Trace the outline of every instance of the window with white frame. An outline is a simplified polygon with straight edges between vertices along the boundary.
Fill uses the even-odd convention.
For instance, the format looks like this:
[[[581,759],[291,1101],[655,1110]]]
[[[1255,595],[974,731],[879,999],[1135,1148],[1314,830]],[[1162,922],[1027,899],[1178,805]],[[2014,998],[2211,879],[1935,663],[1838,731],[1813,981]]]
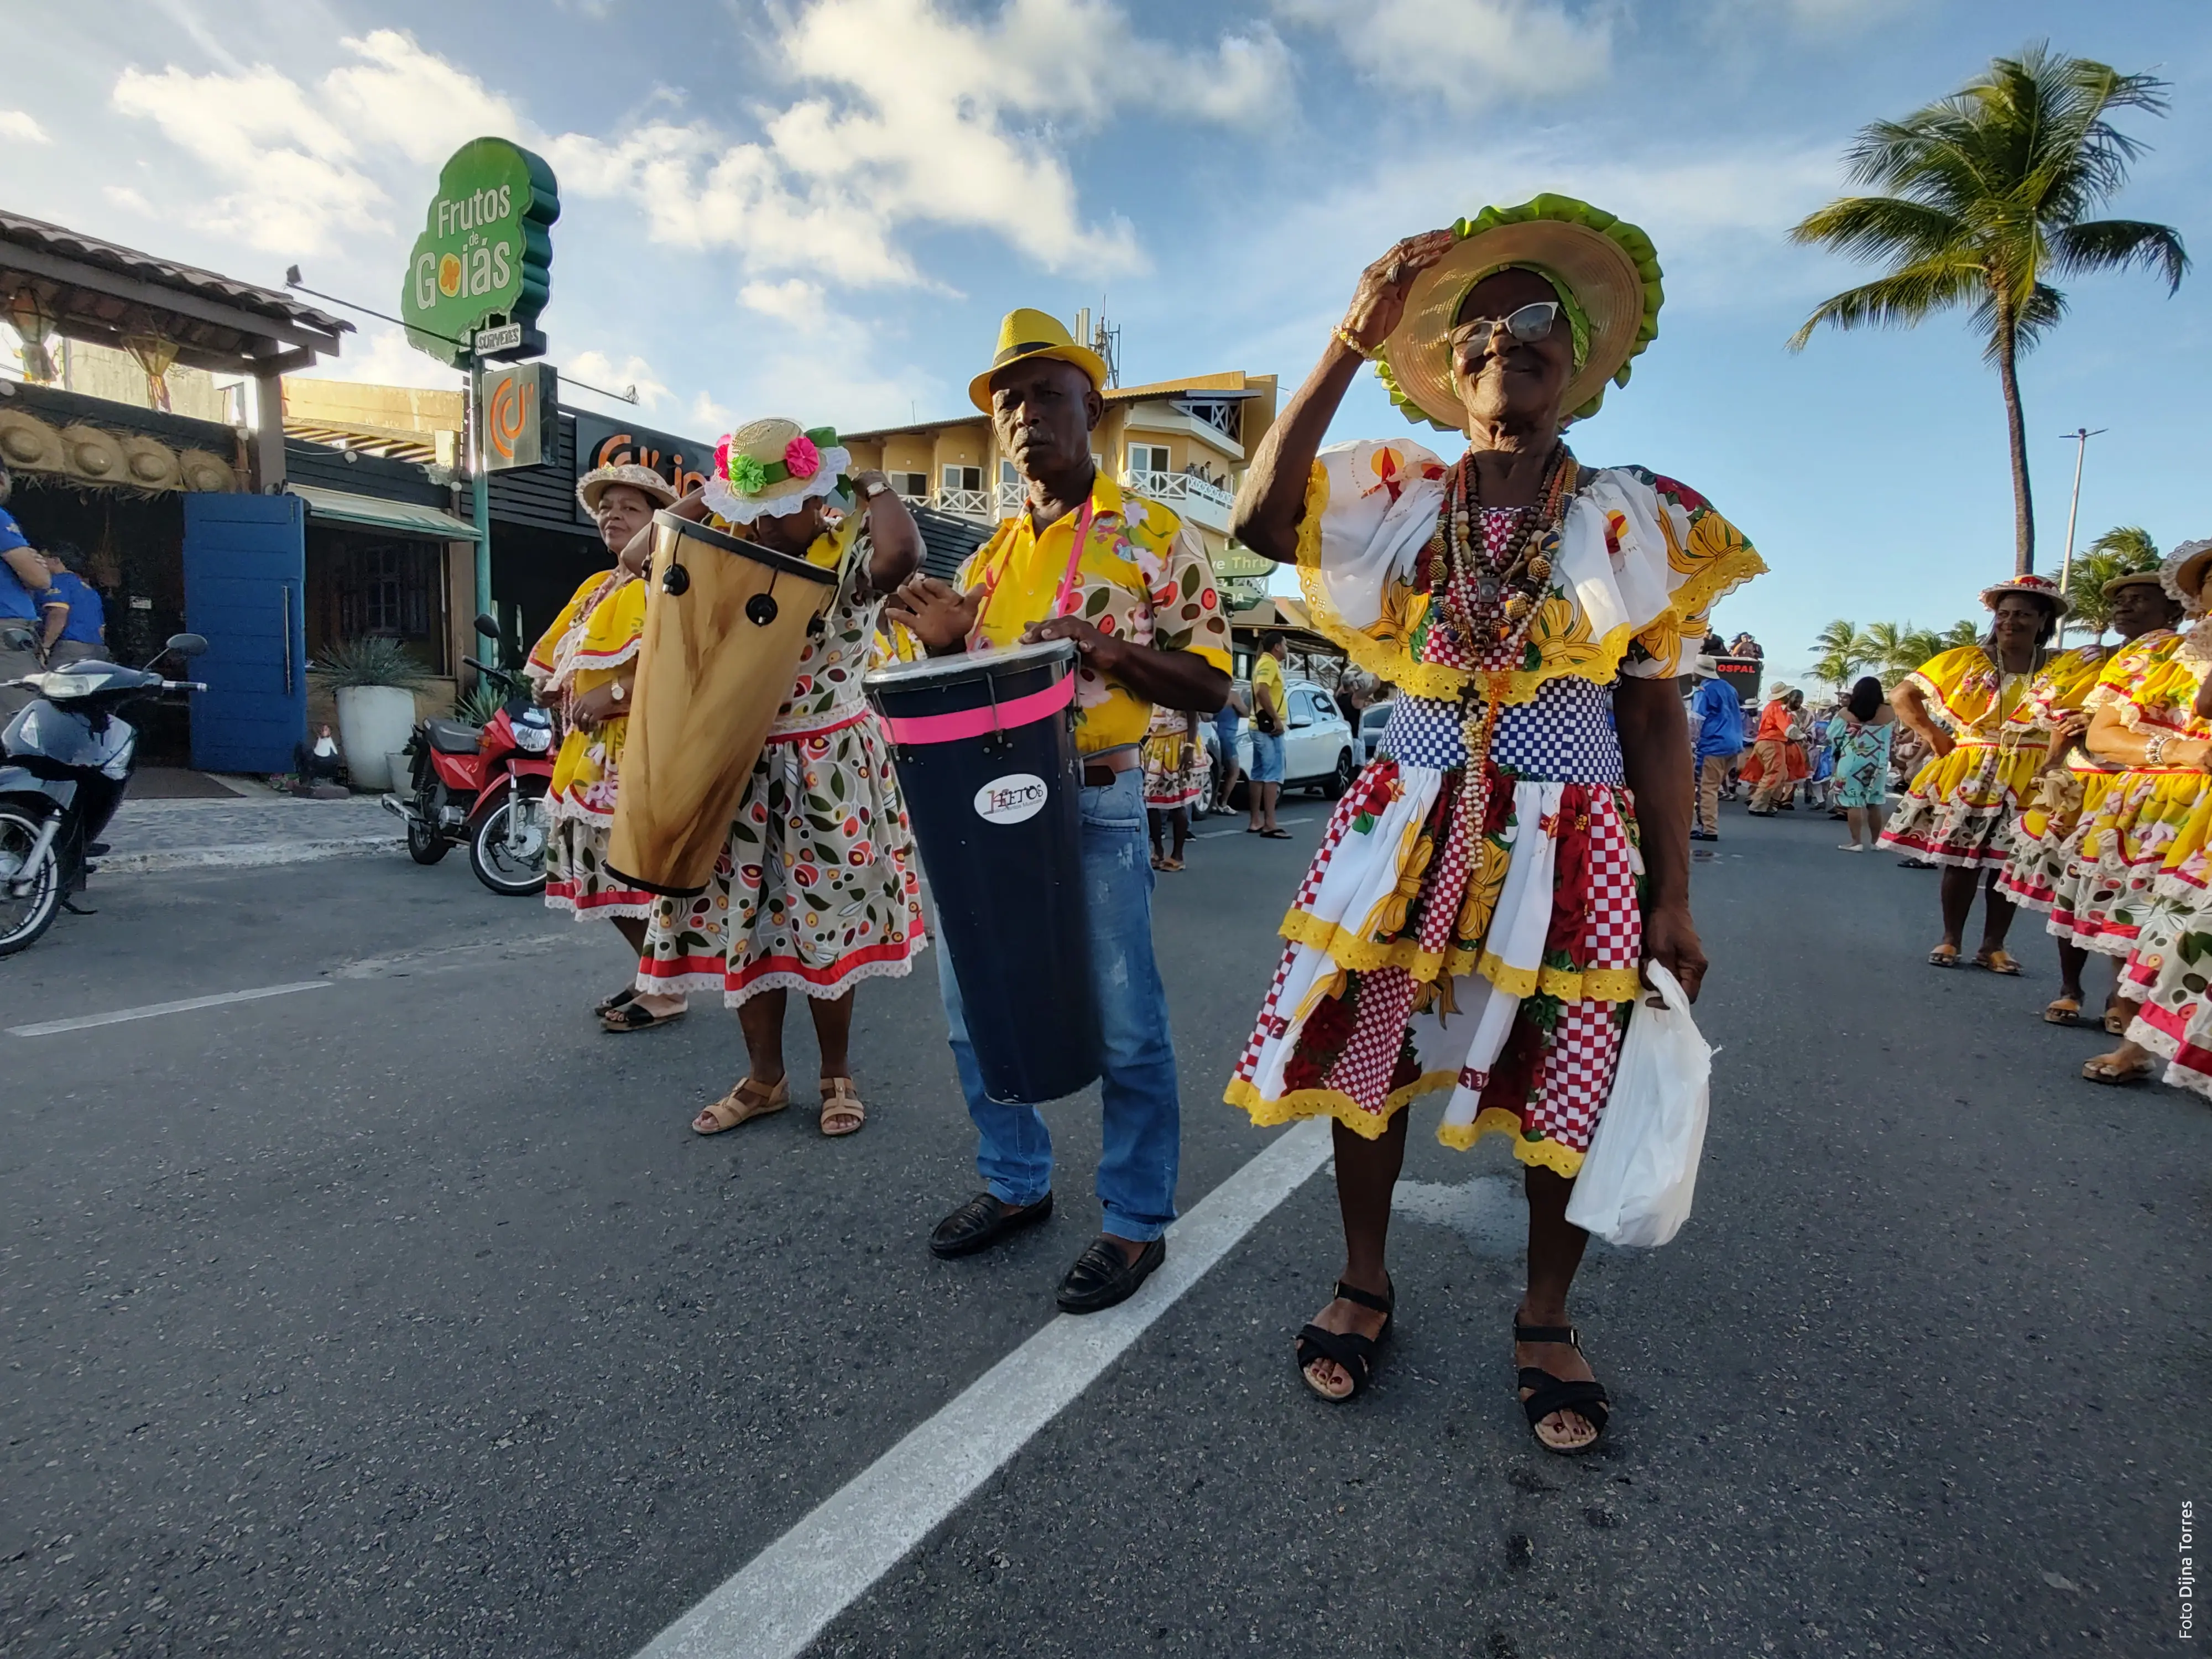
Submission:
[[[911,499],[926,498],[928,493],[927,472],[890,472],[889,479],[895,491],[902,497]]]
[[[948,465],[941,466],[941,488],[947,491],[964,490],[979,492],[982,487],[982,470],[979,467]]]
[[[1133,444],[1128,448],[1128,471],[1132,473],[1164,473],[1170,470],[1170,451],[1166,446]]]

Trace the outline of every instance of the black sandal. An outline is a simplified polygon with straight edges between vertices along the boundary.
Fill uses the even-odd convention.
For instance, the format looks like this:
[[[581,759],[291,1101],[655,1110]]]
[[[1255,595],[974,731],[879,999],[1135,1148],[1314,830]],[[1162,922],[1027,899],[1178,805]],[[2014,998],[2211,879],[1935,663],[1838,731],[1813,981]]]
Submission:
[[[1303,1328],[1296,1339],[1295,1353],[1301,1378],[1316,1395],[1332,1404],[1346,1404],[1356,1397],[1371,1380],[1376,1348],[1389,1332],[1394,1321],[1395,1285],[1387,1296],[1378,1297],[1339,1280],[1335,1286],[1335,1297],[1384,1315],[1383,1325],[1372,1338],[1356,1333],[1332,1332],[1310,1322]],[[1334,1361],[1352,1379],[1352,1388],[1341,1395],[1328,1393],[1315,1385],[1306,1369],[1321,1358]]]
[[[1516,1388],[1533,1390],[1522,1402],[1534,1439],[1546,1450],[1559,1455],[1579,1455],[1594,1449],[1603,1437],[1609,1415],[1609,1397],[1601,1384],[1593,1381],[1561,1379],[1535,1366],[1519,1369]],[[1571,1411],[1586,1419],[1595,1431],[1589,1442],[1575,1447],[1555,1446],[1544,1440],[1536,1429],[1546,1418],[1562,1411]],[[1512,1328],[1516,1344],[1564,1344],[1579,1351],[1578,1335],[1574,1327],[1523,1327],[1516,1319]]]
[[[620,1006],[600,1018],[603,1029],[615,1034],[629,1033],[666,1024],[681,1018],[688,1010],[682,1008],[662,1013],[653,1013],[634,1001]]]
[[[633,1001],[638,994],[633,985],[605,998],[594,1005],[593,1012],[596,1016],[603,1018],[617,1008],[623,1006]]]

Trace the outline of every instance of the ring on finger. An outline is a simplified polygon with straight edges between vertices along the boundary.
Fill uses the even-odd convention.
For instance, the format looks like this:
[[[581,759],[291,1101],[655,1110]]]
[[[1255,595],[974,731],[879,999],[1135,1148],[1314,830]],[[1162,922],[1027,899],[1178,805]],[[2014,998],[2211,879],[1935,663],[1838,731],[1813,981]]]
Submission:
[[[1403,263],[1394,259],[1384,272],[1384,279],[1387,284],[1395,285],[1402,281],[1403,272]]]

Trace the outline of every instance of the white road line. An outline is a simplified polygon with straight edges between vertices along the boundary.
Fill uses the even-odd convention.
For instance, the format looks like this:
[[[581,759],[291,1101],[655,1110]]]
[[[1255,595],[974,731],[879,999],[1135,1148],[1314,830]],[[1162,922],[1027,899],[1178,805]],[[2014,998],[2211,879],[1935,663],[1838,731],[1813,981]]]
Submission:
[[[283,984],[161,1003],[100,1014],[60,1019],[6,1028],[9,1035],[23,1037],[40,1036],[240,1002],[330,988],[328,980]]]
[[[1332,1142],[1327,1121],[1315,1118],[1291,1127],[1170,1228],[1168,1258],[1135,1298],[1098,1315],[1056,1317],[657,1637],[639,1659],[792,1659],[1073,1401],[1159,1316],[1328,1159]]]

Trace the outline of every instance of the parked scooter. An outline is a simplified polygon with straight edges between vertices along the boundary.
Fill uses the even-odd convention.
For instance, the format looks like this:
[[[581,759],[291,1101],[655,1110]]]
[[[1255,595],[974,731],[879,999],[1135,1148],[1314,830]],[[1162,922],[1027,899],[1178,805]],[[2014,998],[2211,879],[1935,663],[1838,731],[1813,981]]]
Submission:
[[[10,682],[40,694],[0,730],[0,957],[22,951],[41,936],[63,907],[84,915],[68,901],[99,868],[88,857],[101,850],[98,839],[122,800],[135,766],[138,732],[117,712],[130,702],[163,694],[208,690],[204,683],[168,680],[150,670],[164,656],[194,657],[209,648],[201,635],[179,634],[141,671],[92,658]],[[7,630],[29,645],[26,629]]]
[[[406,748],[411,768],[406,792],[386,793],[380,804],[404,821],[409,854],[420,865],[434,865],[454,844],[467,843],[472,871],[489,890],[508,896],[541,893],[546,883],[545,856],[550,825],[545,801],[554,768],[554,733],[550,714],[537,705],[525,681],[504,670],[465,656],[462,659],[508,695],[496,715],[483,728],[451,720],[432,717],[419,723]],[[496,638],[498,626],[488,614],[475,618],[478,632]]]

